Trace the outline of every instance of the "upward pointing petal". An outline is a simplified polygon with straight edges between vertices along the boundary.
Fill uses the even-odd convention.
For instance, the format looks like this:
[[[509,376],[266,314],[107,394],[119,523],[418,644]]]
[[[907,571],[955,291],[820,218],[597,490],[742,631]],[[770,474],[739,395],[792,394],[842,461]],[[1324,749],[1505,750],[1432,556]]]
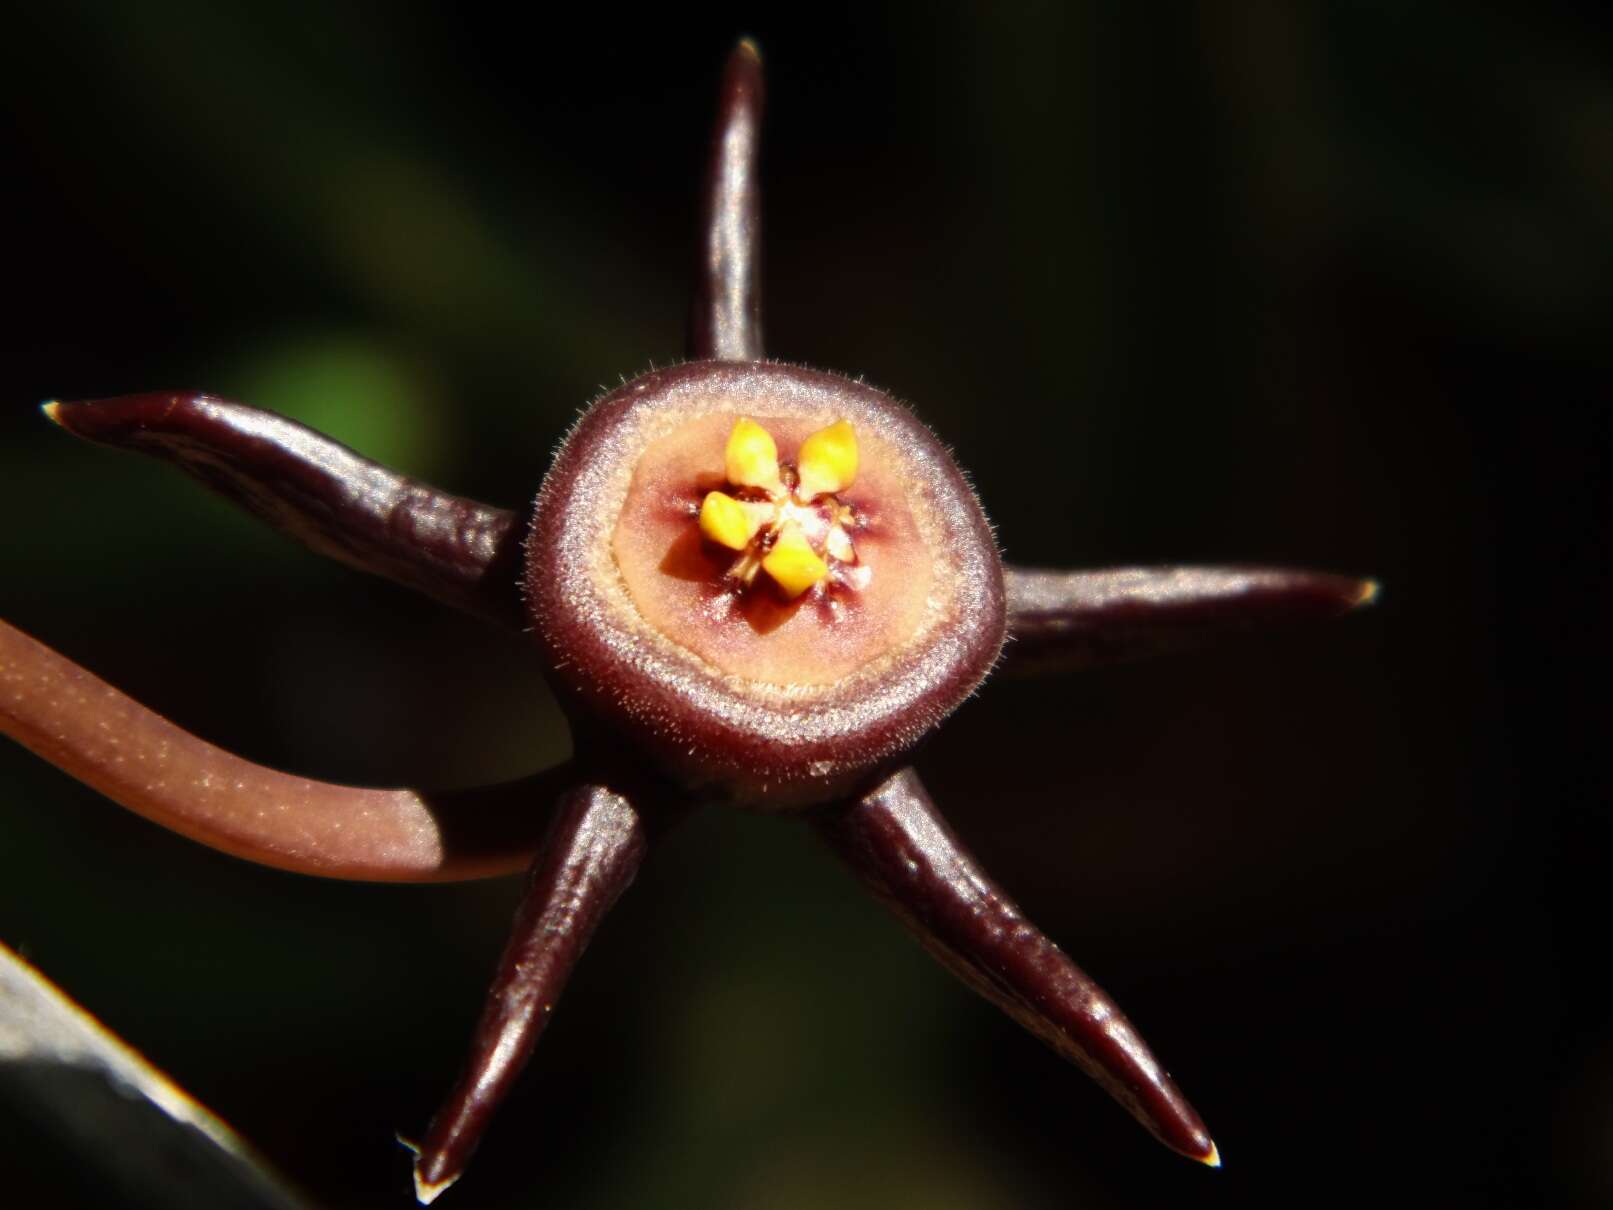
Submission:
[[[691,305],[688,344],[690,358],[758,362],[763,356],[760,286],[760,195],[758,172],[764,76],[756,43],[744,38],[730,54],[723,78],[705,185],[696,290]]]

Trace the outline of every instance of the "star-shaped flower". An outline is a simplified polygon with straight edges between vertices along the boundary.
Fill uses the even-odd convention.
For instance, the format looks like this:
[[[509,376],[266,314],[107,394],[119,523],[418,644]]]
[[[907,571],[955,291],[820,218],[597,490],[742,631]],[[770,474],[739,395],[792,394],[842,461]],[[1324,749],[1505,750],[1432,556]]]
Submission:
[[[1220,1157],[1203,1124],[1112,1000],[1027,919],[952,835],[908,760],[917,744],[1002,661],[1036,672],[1129,658],[1255,623],[1332,615],[1372,599],[1372,582],[1306,572],[1200,568],[1076,573],[1004,567],[973,491],[944,448],[904,406],[860,382],[763,360],[757,276],[760,61],[748,41],[734,50],[722,85],[687,363],[637,377],[596,401],[565,440],[532,507],[518,512],[489,507],[398,476],[294,422],[204,395],[163,393],[45,407],[50,419],[78,437],[163,458],[312,549],[534,636],[575,729],[572,760],[515,783],[446,795],[328,785],[256,766],[170,724],[58,655],[0,623],[0,727],[26,745],[133,811],[212,846],[267,865],[340,878],[431,881],[528,870],[528,886],[461,1077],[417,1147],[416,1193],[427,1202],[456,1180],[542,1031],[577,958],[664,828],[703,801],[806,814],[825,841],[951,971],[1097,1080],[1167,1146],[1213,1166]]]

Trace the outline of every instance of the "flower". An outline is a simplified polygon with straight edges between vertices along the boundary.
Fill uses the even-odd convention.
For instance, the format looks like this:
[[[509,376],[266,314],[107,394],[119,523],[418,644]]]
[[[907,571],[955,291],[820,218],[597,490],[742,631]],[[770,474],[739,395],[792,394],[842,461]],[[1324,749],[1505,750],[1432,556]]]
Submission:
[[[1261,621],[1334,615],[1373,599],[1372,582],[1308,572],[1197,568],[1076,573],[1002,567],[982,512],[945,451],[892,399],[851,380],[763,361],[757,274],[760,59],[743,42],[728,62],[719,109],[688,364],[640,376],[600,399],[567,440],[529,514],[493,508],[396,475],[290,421],[208,396],[164,393],[46,406],[46,416],[73,435],[165,459],[310,548],[503,624],[534,630],[576,729],[573,761],[517,783],[457,794],[364,790],[315,782],[255,766],[169,724],[44,647],[0,623],[0,723],[10,735],[131,809],[215,847],[277,867],[352,879],[440,880],[528,869],[528,887],[462,1076],[417,1148],[416,1194],[429,1202],[457,1178],[542,1031],[574,964],[665,828],[710,797],[771,810],[803,810],[828,845],[955,973],[1099,1082],[1169,1147],[1214,1166],[1220,1157],[1203,1124],[1112,1000],[1021,913],[953,836],[906,757],[983,679],[1011,637],[1005,661],[1039,671],[1131,657]]]

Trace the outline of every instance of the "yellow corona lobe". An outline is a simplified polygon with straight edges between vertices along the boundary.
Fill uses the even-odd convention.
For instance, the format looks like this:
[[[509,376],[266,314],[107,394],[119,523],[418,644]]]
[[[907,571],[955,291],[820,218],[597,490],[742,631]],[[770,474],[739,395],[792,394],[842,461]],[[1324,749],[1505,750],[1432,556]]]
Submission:
[[[799,485],[796,494],[804,501],[809,501],[822,494],[840,492],[851,485],[858,470],[858,447],[854,430],[849,422],[842,420],[810,435],[802,444],[799,455]]]
[[[790,599],[797,597],[825,578],[828,573],[827,563],[813,551],[796,523],[788,522],[783,527],[775,544],[762,563],[762,567]]]
[[[722,492],[712,491],[705,496],[699,513],[699,527],[703,535],[710,540],[733,550],[743,550],[756,529],[740,503]]]
[[[736,486],[755,487],[776,495],[782,491],[776,443],[766,429],[749,418],[740,418],[732,429],[725,448],[725,471],[728,482]]]

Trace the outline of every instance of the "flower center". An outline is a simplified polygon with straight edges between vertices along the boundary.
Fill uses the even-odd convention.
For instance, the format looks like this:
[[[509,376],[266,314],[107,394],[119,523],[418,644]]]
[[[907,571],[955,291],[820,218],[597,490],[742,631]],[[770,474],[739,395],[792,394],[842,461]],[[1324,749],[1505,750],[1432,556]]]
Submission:
[[[903,450],[880,427],[819,411],[810,418],[748,410],[698,412],[651,439],[636,459],[611,539],[613,561],[628,602],[647,626],[727,676],[774,686],[826,688],[873,667],[915,637],[930,609],[938,559],[925,521],[928,495],[911,483]]]
[[[858,589],[866,585],[867,569],[859,565],[852,535],[860,522],[854,507],[836,497],[853,484],[859,464],[855,429],[844,419],[813,433],[802,442],[796,465],[781,463],[772,435],[754,420],[742,417],[734,424],[723,450],[727,490],[709,490],[702,501],[697,524],[707,542],[736,553],[724,577],[738,592],[752,591],[763,576],[789,602],[824,584]]]

